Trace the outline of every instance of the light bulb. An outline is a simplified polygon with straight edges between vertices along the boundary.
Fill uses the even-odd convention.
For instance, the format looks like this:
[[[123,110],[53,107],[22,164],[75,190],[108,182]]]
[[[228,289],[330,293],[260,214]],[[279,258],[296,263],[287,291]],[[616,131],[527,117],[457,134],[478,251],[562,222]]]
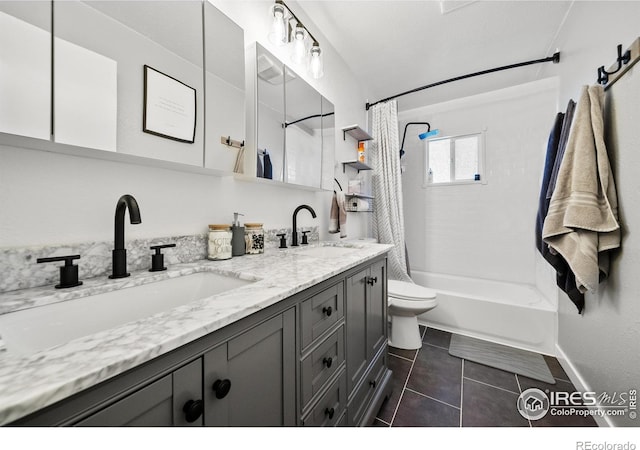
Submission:
[[[314,43],[313,47],[311,48],[310,55],[311,53],[310,59],[309,68],[311,75],[314,79],[320,79],[323,75],[323,66],[321,50],[318,44]]]
[[[302,25],[298,24],[295,29],[293,43],[293,52],[291,56],[292,61],[298,64],[302,63],[305,59],[307,51],[306,50],[305,40],[306,36],[306,31]]]
[[[283,6],[279,4],[275,4],[271,9],[273,17],[273,21],[269,35],[269,39],[274,45],[281,46],[287,44],[286,27],[286,23],[284,17],[285,12]]]

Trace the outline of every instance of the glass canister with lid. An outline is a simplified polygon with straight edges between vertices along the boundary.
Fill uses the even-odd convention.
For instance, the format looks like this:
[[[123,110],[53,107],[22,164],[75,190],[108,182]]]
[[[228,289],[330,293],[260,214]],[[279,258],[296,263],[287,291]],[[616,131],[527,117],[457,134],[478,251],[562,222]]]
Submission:
[[[259,254],[264,253],[264,231],[262,223],[245,223],[245,234],[246,254]]]
[[[208,260],[224,260],[232,258],[232,235],[231,226],[227,224],[209,224],[208,243]]]

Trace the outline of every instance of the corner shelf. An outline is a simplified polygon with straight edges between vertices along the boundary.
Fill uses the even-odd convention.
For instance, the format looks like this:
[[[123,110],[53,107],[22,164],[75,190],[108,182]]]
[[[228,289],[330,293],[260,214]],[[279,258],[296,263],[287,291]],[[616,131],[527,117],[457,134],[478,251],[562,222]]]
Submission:
[[[357,125],[351,125],[342,128],[343,134],[343,140],[346,140],[346,136],[347,134],[359,142],[373,140],[373,137],[371,136]]]
[[[343,173],[345,173],[345,166],[349,166],[357,170],[359,174],[360,170],[372,170],[372,167],[369,166],[361,162],[356,160],[357,161],[344,161],[342,162],[343,168]]]

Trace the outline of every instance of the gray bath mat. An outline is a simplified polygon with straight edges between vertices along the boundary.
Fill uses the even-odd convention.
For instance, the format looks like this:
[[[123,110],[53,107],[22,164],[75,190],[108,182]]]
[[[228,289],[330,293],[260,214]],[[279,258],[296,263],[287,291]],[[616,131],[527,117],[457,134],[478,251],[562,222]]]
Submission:
[[[539,354],[502,345],[469,337],[453,334],[450,341],[449,354],[453,356],[465,359],[496,368],[521,375],[555,385],[555,381],[543,357]]]

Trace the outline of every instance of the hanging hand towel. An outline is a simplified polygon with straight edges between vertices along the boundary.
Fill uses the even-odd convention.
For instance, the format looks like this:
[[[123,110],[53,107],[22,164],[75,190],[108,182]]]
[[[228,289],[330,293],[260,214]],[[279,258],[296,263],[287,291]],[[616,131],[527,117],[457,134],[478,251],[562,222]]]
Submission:
[[[584,86],[576,109],[573,127],[570,134],[569,141],[559,171],[555,189],[553,193],[543,228],[543,238],[550,248],[564,257],[575,276],[578,289],[583,292],[596,290],[600,277],[608,276],[609,260],[607,251],[620,246],[620,233],[617,208],[617,195],[603,136],[603,111],[604,89],[598,85],[589,87]]]
[[[265,149],[264,158],[264,178],[271,179],[272,179],[272,164],[268,153]]]
[[[238,152],[235,163],[233,171],[235,173],[244,173],[244,150],[245,150],[244,146],[241,146]]]
[[[329,227],[328,233],[334,234],[339,232],[341,238],[347,237],[346,230],[346,220],[347,218],[345,206],[345,196],[343,192],[334,193],[332,200],[330,212]]]
[[[256,158],[257,160],[257,166],[256,175],[258,178],[262,178],[264,176],[264,172],[263,167],[261,160],[261,153],[259,150]]]

